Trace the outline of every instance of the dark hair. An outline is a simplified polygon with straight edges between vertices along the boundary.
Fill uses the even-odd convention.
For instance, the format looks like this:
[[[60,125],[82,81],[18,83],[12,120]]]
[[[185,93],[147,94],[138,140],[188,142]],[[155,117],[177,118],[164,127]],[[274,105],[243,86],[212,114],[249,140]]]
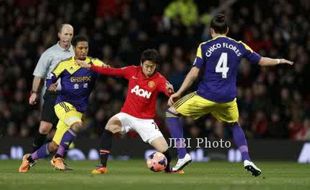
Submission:
[[[88,39],[84,36],[76,35],[78,36],[75,36],[72,40],[72,45],[75,47],[76,46],[78,42],[84,41],[88,42]]]
[[[226,18],[224,14],[218,14],[212,18],[210,25],[211,28],[214,29],[215,33],[224,34],[228,31],[228,26]]]
[[[141,60],[140,58],[141,63],[142,63],[147,60],[150,61],[151,61],[157,64],[161,64],[162,60],[160,55],[159,52],[155,49],[147,49],[143,51],[141,55]]]

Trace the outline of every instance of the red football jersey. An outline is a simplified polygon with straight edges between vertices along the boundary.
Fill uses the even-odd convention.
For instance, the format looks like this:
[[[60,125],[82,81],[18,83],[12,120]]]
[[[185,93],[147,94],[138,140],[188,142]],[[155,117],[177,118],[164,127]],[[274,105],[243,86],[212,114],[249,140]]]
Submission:
[[[143,74],[141,66],[131,66],[120,68],[106,68],[92,65],[91,70],[106,75],[119,76],[128,79],[128,87],[127,96],[124,104],[120,112],[124,112],[138,118],[147,119],[151,119],[155,117],[156,111],[156,101],[160,91],[168,96],[171,96],[167,88],[167,84],[169,83],[164,76],[157,72],[155,72],[152,76],[148,78]]]

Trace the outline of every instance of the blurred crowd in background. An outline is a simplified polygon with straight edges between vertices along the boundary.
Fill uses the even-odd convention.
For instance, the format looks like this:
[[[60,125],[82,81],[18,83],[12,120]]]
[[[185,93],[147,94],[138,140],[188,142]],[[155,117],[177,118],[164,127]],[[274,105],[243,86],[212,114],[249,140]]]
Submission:
[[[31,137],[37,131],[40,118],[39,106],[29,106],[28,99],[33,77],[32,73],[42,52],[57,41],[57,26],[63,23],[69,23],[74,26],[75,34],[81,34],[87,36],[90,41],[90,55],[101,59],[113,67],[120,67],[128,65],[138,65],[141,52],[147,48],[157,48],[164,60],[159,70],[178,90],[191,66],[196,54],[196,49],[200,43],[209,39],[209,22],[213,15],[220,12],[225,14],[230,22],[230,30],[228,36],[247,43],[251,48],[263,56],[278,57],[284,57],[295,62],[293,66],[281,66],[262,68],[243,60],[240,66],[238,81],[238,100],[241,125],[245,131],[248,138],[270,138],[277,139],[310,140],[310,65],[309,61],[310,45],[310,24],[309,19],[310,1],[304,0],[289,1],[285,0],[252,1],[242,0],[217,1],[181,0],[170,1],[166,0],[155,1],[149,0],[96,0],[88,1],[76,0],[72,1],[62,0],[49,1],[39,0],[5,0],[0,2],[0,123],[1,135],[17,137]],[[109,117],[119,112],[126,95],[127,85],[126,80],[110,77],[101,76],[90,98],[90,104],[85,118],[88,128],[83,134],[91,138],[98,138]],[[230,135],[225,127],[210,116],[206,116],[195,121],[188,118],[184,119],[185,132],[187,137],[229,138]],[[156,119],[164,134],[168,135],[164,122],[164,111],[167,107],[167,98],[162,96],[158,102],[158,115]],[[139,138],[135,133],[130,133],[129,138]]]

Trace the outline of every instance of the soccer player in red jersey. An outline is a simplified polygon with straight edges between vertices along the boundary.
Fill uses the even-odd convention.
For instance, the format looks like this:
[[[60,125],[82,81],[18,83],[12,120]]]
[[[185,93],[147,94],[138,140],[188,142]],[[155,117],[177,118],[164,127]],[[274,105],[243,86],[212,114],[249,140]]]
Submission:
[[[102,174],[107,173],[107,163],[108,157],[111,151],[112,143],[112,135],[116,133],[126,133],[130,130],[134,130],[139,134],[143,141],[150,144],[158,151],[162,153],[166,156],[168,163],[166,168],[166,172],[170,172],[170,168],[169,164],[171,159],[168,149],[168,145],[166,141],[154,120],[156,108],[156,102],[159,92],[164,93],[168,98],[172,92],[173,94],[173,86],[168,82],[166,78],[156,71],[156,67],[161,61],[159,54],[155,49],[146,49],[141,56],[141,66],[131,66],[120,68],[106,68],[88,64],[84,61],[79,62],[80,66],[89,68],[93,71],[106,75],[123,77],[128,80],[128,88],[126,100],[121,110],[121,112],[111,117],[105,127],[102,137],[101,147],[99,151],[100,155],[101,165],[92,171],[93,174]]]

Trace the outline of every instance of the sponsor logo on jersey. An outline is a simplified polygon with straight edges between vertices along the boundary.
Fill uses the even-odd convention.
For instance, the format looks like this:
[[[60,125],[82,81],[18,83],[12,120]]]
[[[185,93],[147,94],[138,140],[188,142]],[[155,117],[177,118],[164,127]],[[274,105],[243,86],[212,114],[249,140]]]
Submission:
[[[91,76],[79,76],[75,77],[74,76],[70,77],[70,82],[75,83],[86,82],[90,82],[91,80]]]
[[[147,99],[149,99],[152,93],[147,91],[148,90],[145,90],[139,87],[139,85],[136,85],[132,90],[131,88],[131,93],[136,94],[138,96],[143,97]]]

